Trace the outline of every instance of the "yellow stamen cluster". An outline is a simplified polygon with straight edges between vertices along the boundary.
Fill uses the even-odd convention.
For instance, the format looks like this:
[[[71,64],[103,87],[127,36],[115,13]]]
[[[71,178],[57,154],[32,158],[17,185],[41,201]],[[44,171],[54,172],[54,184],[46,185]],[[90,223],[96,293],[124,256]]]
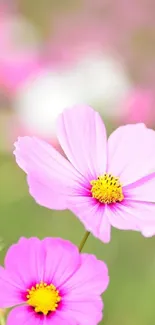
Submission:
[[[28,291],[27,298],[27,302],[30,306],[34,307],[35,312],[39,313],[39,312],[44,314],[45,315],[49,314],[48,313],[56,310],[61,299],[60,295],[59,297],[59,292],[53,284],[47,285],[46,283],[42,282],[39,283],[41,284],[36,284],[36,285],[27,290]]]
[[[92,197],[96,199],[100,202],[106,204],[121,202],[124,198],[123,192],[122,191],[122,187],[120,183],[119,178],[115,177],[110,174],[105,174],[102,176],[100,176],[96,179],[98,180],[93,180],[89,183],[92,185],[91,191],[92,195]]]

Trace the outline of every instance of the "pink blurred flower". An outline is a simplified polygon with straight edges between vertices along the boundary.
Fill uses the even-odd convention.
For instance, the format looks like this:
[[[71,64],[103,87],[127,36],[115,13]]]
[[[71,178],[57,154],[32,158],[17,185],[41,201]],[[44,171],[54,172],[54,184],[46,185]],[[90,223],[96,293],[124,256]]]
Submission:
[[[15,92],[18,87],[34,73],[39,69],[41,64],[40,59],[40,45],[39,36],[36,30],[32,24],[23,16],[16,11],[10,10],[10,7],[4,9],[3,5],[0,9],[0,49],[1,47],[0,56],[0,86],[5,89],[11,94]]]
[[[44,44],[40,44],[39,49],[36,45],[31,51],[27,42],[26,46],[17,48],[14,39],[14,29],[10,28],[10,22],[15,20],[20,21],[22,17],[16,12],[12,13],[5,11],[5,15],[0,13],[0,45],[4,60],[0,59],[0,78],[1,83],[12,91],[16,90],[18,86],[26,80],[34,73],[40,69],[40,65],[52,67],[53,70],[58,71],[63,67],[73,65],[82,58],[93,51],[102,51],[105,53],[110,50],[110,54],[119,55],[123,59],[130,71],[136,71],[136,76],[140,84],[144,84],[148,86],[155,84],[154,69],[155,63],[152,45],[154,42],[154,5],[152,0],[134,1],[118,0],[115,4],[112,0],[106,1],[96,0],[83,0],[79,9],[68,13],[60,12],[53,17],[51,30]],[[34,26],[31,26],[31,33],[29,23],[28,33],[29,37],[33,34],[37,40],[34,30]],[[23,29],[23,24],[20,28]]]
[[[34,137],[27,137],[19,138],[15,146],[16,148],[14,153],[18,164],[27,174],[29,189],[30,193],[35,199],[37,203],[51,209],[63,210],[68,208],[76,214],[85,226],[87,230],[104,242],[109,242],[111,234],[111,226],[125,230],[134,230],[142,232],[146,236],[150,236],[154,234],[155,224],[155,204],[151,203],[155,201],[155,173],[151,171],[155,164],[155,154],[153,150],[155,146],[155,131],[146,128],[144,124],[128,125],[119,128],[111,134],[107,142],[106,132],[105,127],[98,113],[88,106],[78,106],[73,109],[66,109],[59,117],[57,121],[57,137],[69,161],[64,158],[50,145]]]
[[[154,106],[154,95],[152,91],[148,90],[137,89],[129,93],[129,94],[123,102],[122,105],[122,115],[120,118],[121,121],[127,123],[137,123],[142,122],[148,125],[153,125],[154,121],[155,121]]]
[[[56,16],[52,23],[52,32],[49,38],[47,43],[47,47],[45,51],[50,64],[57,69],[67,66],[71,67],[81,60],[84,57],[88,55],[89,56],[91,52],[101,51],[102,49],[107,50],[106,46],[109,42],[108,41],[109,34],[104,25],[103,19],[98,22],[94,20],[90,14],[86,11],[80,10],[73,14],[60,14]]]
[[[76,246],[68,241],[57,238],[47,238],[41,241],[37,238],[21,238],[18,243],[11,246],[8,251],[5,258],[5,268],[0,267],[0,289],[2,294],[0,296],[0,307],[7,308],[19,305],[12,310],[9,315],[7,321],[7,325],[22,324],[28,323],[30,325],[39,324],[69,324],[74,325],[79,324],[84,325],[88,324],[95,325],[102,319],[102,314],[103,304],[100,295],[106,290],[109,281],[107,265],[102,261],[97,260],[95,256],[87,254],[80,254]]]

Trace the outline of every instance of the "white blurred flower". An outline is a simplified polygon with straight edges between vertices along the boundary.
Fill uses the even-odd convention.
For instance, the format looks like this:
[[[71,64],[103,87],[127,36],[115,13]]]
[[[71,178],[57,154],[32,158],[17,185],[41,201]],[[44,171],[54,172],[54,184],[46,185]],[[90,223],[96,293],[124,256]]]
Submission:
[[[124,98],[130,90],[131,86],[127,76],[122,66],[116,61],[108,56],[101,56],[100,54],[88,56],[79,62],[73,68],[69,67],[59,71],[47,70],[43,71],[32,79],[19,90],[14,101],[14,106],[21,121],[27,129],[45,136],[49,136],[55,133],[55,121],[57,117],[62,111],[66,107],[79,104],[86,104],[91,105],[97,108],[98,104],[102,107],[99,111],[104,114],[110,116],[118,116],[120,109],[119,104]]]
[[[103,104],[103,108],[101,110],[104,114],[109,115],[117,114],[118,105],[126,95],[131,87],[129,80],[125,72],[123,66],[119,62],[108,56],[94,55],[86,58],[82,60],[76,68],[76,75],[74,71],[74,80],[78,82],[77,86],[79,87],[79,95],[81,96],[81,100],[83,100],[87,103],[92,105],[98,103]]]

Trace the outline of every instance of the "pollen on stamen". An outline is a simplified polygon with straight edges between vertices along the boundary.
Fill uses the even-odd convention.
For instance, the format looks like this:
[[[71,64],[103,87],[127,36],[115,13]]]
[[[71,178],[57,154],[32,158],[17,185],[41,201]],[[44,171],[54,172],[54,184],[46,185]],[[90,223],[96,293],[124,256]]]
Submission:
[[[61,301],[61,296],[60,298],[59,292],[53,284],[49,284],[42,282],[35,284],[35,288],[34,286],[27,290],[28,294],[26,296],[28,305],[29,305],[35,309],[33,310],[37,313],[41,313],[45,315],[48,315],[49,312],[52,312],[56,310],[58,306],[60,301]]]
[[[93,180],[89,183],[92,185],[91,190],[92,197],[96,199],[101,203],[108,204],[119,202],[121,202],[124,198],[122,187],[118,177],[115,177],[110,174],[104,174],[103,176],[99,176],[96,180]]]

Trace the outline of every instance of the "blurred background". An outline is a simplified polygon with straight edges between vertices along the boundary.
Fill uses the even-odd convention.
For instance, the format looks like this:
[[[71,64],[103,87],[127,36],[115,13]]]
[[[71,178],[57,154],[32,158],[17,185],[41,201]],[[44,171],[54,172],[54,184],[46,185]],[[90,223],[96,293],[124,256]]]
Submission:
[[[78,245],[84,233],[84,228],[76,218],[69,212],[55,212],[38,206],[29,195],[24,173],[16,166],[13,155],[13,143],[19,135],[36,135],[44,139],[60,150],[55,133],[55,121],[58,115],[65,107],[77,104],[89,104],[99,111],[105,122],[109,134],[121,124],[143,122],[149,127],[154,127],[155,121],[155,0],[64,0],[17,0],[0,0],[0,249],[0,260],[3,264],[3,257],[9,245],[18,240],[19,236],[38,236],[42,238],[46,236],[59,236],[71,240]],[[109,288],[104,296],[105,308],[105,314],[102,324],[110,325],[117,324],[121,325],[154,324],[155,312],[155,238],[146,239],[137,233],[117,231],[113,229],[111,243],[107,246],[91,236],[83,250],[96,254],[98,258],[105,260],[108,264],[111,280]]]

